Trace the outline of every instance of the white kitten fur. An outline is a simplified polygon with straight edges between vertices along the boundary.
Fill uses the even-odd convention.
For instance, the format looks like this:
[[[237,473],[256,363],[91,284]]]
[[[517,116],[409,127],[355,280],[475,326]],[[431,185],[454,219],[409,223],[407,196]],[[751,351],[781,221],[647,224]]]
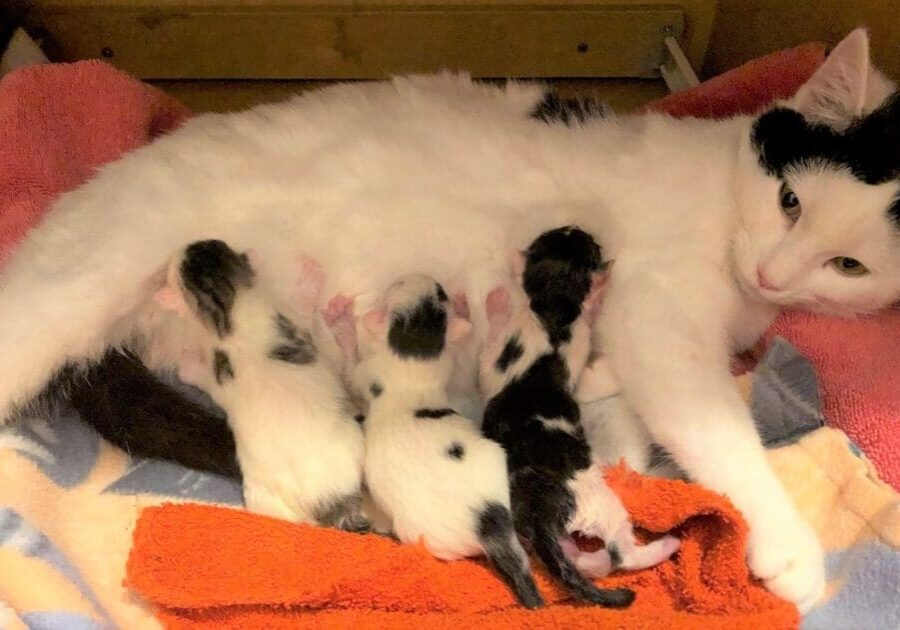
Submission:
[[[312,304],[295,303],[300,308],[280,307],[258,283],[253,287],[238,289],[231,311],[232,331],[222,339],[192,314],[186,316],[184,324],[193,330],[191,347],[181,357],[179,373],[181,379],[206,391],[226,413],[235,438],[237,458],[242,472],[245,505],[248,510],[295,522],[322,524],[322,516],[342,502],[360,500],[363,470],[364,442],[361,429],[348,408],[345,391],[332,366],[320,358],[312,363],[301,365],[275,360],[269,356],[270,349],[280,342],[275,324],[276,314],[281,313],[302,329],[313,329],[317,323]],[[225,352],[234,375],[217,380],[212,354],[217,350]],[[168,286],[181,288],[170,271]],[[354,526],[361,523],[334,521],[332,525]],[[189,311],[178,303],[173,306],[184,315]]]
[[[453,354],[448,347],[434,360],[419,360],[398,357],[387,344],[387,331],[391,314],[415,303],[434,289],[435,281],[425,276],[408,276],[386,292],[385,305],[360,341],[359,352],[362,359],[355,376],[359,392],[370,402],[365,422],[366,455],[365,474],[367,486],[375,502],[392,520],[394,533],[404,543],[422,542],[433,555],[446,561],[482,554],[484,550],[477,534],[479,513],[491,502],[509,509],[510,503],[505,451],[497,444],[483,437],[473,421],[456,414],[437,419],[414,417],[416,409],[446,409],[449,405],[446,388],[453,371]],[[465,451],[461,459],[450,458],[447,451],[455,443]],[[370,389],[374,382],[382,389],[376,397]],[[524,560],[524,551],[516,544]],[[455,326],[451,318],[448,328]]]
[[[239,114],[199,116],[175,132],[106,166],[81,189],[62,195],[47,218],[24,239],[3,270],[0,293],[0,418],[8,418],[67,361],[99,357],[107,344],[123,342],[140,331],[146,355],[156,364],[171,362],[179,350],[177,321],[146,315],[155,273],[177,250],[193,240],[220,237],[240,249],[255,247],[275,256],[274,269],[286,268],[301,250],[319,259],[331,273],[325,291],[353,295],[364,309],[390,280],[415,269],[465,289],[470,304],[481,304],[505,268],[505,245],[518,245],[547,228],[576,222],[596,235],[616,265],[599,324],[600,336],[627,398],[652,435],[695,480],[729,496],[750,524],[749,566],[774,591],[808,609],[824,590],[822,550],[768,465],[749,413],[729,373],[729,353],[750,346],[783,306],[798,296],[803,306],[814,295],[854,311],[886,305],[900,297],[900,251],[882,205],[888,189],[866,188],[833,172],[828,197],[816,194],[827,173],[794,174],[794,187],[815,197],[803,211],[818,220],[792,238],[778,208],[778,181],[764,172],[748,146],[752,118],[677,121],[660,114],[594,121],[580,128],[541,124],[527,117],[542,95],[539,87],[513,83],[501,88],[473,84],[467,77],[443,75],[334,87]],[[874,271],[869,277],[849,279],[810,265],[818,247],[859,255]],[[770,295],[756,288],[756,267],[762,263],[787,284],[784,295]],[[849,82],[866,86],[866,108],[887,96],[870,92],[890,85],[880,80]],[[828,76],[850,59],[835,49],[817,76]],[[269,272],[265,281],[286,296],[294,278]],[[486,329],[483,312],[471,313],[478,340]],[[858,104],[857,94],[844,91],[840,102]],[[870,76],[867,59],[855,72]],[[793,245],[800,247],[797,264],[791,263]],[[859,221],[847,230],[848,212]]]

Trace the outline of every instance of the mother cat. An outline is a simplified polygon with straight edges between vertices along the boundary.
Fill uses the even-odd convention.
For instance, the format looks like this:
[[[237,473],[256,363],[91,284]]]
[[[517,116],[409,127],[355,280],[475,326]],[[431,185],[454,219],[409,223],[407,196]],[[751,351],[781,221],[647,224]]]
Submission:
[[[271,263],[260,278],[287,296],[298,254],[317,257],[329,272],[325,294],[350,293],[365,310],[392,279],[413,271],[434,275],[478,305],[506,271],[508,246],[520,246],[543,229],[575,222],[596,234],[615,267],[599,329],[606,352],[626,396],[652,435],[695,480],[728,495],[750,523],[749,564],[773,591],[808,609],[824,590],[822,549],[767,465],[749,413],[729,375],[729,355],[750,346],[782,307],[792,305],[852,314],[874,310],[900,298],[900,105],[891,85],[869,67],[867,35],[859,30],[847,37],[791,102],[761,117],[721,121],[674,121],[659,114],[573,125],[540,122],[557,112],[538,87],[511,83],[503,88],[474,85],[465,77],[406,78],[373,85],[339,86],[237,115],[208,115],[103,169],[93,181],[59,199],[52,212],[13,255],[0,281],[0,416],[9,419],[67,362],[98,358],[109,344],[135,343],[152,366],[174,362],[185,342],[176,322],[153,310],[150,298],[172,253],[192,241],[219,237],[238,249],[257,248]],[[487,330],[483,312],[474,312],[477,334]],[[461,391],[475,381],[461,378]]]

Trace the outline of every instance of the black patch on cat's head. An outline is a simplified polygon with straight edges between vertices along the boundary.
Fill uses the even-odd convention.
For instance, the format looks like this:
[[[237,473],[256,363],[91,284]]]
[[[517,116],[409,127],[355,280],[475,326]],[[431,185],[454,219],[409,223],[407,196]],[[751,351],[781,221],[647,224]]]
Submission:
[[[370,386],[370,391],[373,397],[377,398],[383,393],[384,389],[381,384],[377,382],[373,382]]]
[[[423,297],[409,309],[397,311],[393,314],[388,334],[388,345],[399,357],[427,360],[438,358],[443,351],[447,334],[448,318],[446,303],[439,301],[437,294]]]
[[[524,352],[524,348],[520,341],[519,335],[517,334],[509,338],[502,351],[495,363],[495,368],[498,372],[503,373],[514,363],[521,358]]]
[[[568,126],[577,123],[581,124],[591,119],[604,117],[606,113],[603,104],[590,97],[572,98],[562,98],[557,94],[548,90],[541,101],[537,103],[530,114],[531,118],[547,123],[561,123]]]
[[[591,235],[574,226],[567,226],[545,232],[533,241],[525,253],[525,264],[523,274],[523,286],[529,298],[532,311],[538,316],[547,331],[551,343],[555,346],[568,340],[570,336],[569,327],[581,313],[582,303],[590,291],[593,273],[600,271],[603,265],[601,249]]]
[[[364,424],[366,418],[364,414],[360,413],[354,416],[354,420],[359,424]]]
[[[760,164],[769,174],[783,180],[787,169],[823,163],[838,168],[846,168],[857,179],[867,184],[874,185],[900,179],[900,93],[894,93],[875,111],[856,120],[844,131],[837,131],[828,125],[808,122],[800,112],[784,107],[778,107],[761,115],[755,122],[751,131],[751,142],[758,155]],[[900,199],[888,209],[890,216],[900,230]]]
[[[422,419],[440,419],[451,415],[455,415],[456,413],[453,409],[447,408],[419,408],[414,413],[414,417]]]
[[[458,442],[454,442],[447,448],[447,454],[450,458],[458,460],[462,460],[465,454],[465,450],[462,444]]]
[[[317,349],[309,330],[300,330],[289,318],[278,312],[274,319],[275,328],[279,341],[271,347],[268,353],[269,358],[297,365],[307,365],[315,362],[317,357]]]
[[[254,273],[245,254],[238,254],[221,240],[207,240],[193,243],[186,248],[179,271],[184,288],[196,304],[195,309],[199,317],[213,327],[219,338],[223,338],[232,331],[231,312],[238,289],[252,287],[254,279]]]
[[[213,370],[215,379],[218,384],[222,385],[227,381],[231,380],[235,377],[235,373],[229,357],[227,353],[220,349],[215,349],[213,356]]]

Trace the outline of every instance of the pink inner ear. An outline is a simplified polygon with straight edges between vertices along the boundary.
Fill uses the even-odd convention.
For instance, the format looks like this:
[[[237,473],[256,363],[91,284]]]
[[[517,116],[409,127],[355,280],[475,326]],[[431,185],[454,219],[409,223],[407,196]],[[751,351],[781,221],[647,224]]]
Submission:
[[[170,286],[166,286],[158,290],[154,295],[154,300],[164,309],[174,311],[180,315],[186,314],[187,310],[187,306],[180,292],[176,289]]]
[[[363,324],[366,330],[371,334],[375,336],[379,335],[384,331],[386,323],[386,310],[383,308],[367,312],[363,317]]]
[[[459,317],[452,316],[448,324],[447,338],[449,343],[454,343],[467,336],[472,329],[472,326],[470,322]]]

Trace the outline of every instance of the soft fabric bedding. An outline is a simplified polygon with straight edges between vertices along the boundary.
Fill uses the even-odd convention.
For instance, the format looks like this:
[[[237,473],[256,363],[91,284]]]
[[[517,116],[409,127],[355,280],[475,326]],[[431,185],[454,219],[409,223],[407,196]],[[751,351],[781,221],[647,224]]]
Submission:
[[[275,605],[286,602],[280,595],[263,602],[243,602],[218,579],[204,585],[181,583],[192,571],[170,572],[164,582],[151,563],[163,563],[174,548],[163,545],[178,535],[178,514],[194,525],[202,508],[155,507],[168,503],[203,503],[239,507],[241,490],[234,482],[156,461],[138,460],[108,445],[65,409],[53,417],[34,417],[0,431],[0,628],[154,627],[159,624],[152,603],[167,622],[182,624],[207,621],[272,624],[278,619],[297,622],[304,614],[294,607],[279,618]],[[803,622],[808,628],[900,627],[900,594],[896,577],[900,571],[900,501],[856,445],[871,453],[883,476],[897,484],[898,387],[888,376],[897,373],[897,312],[888,312],[876,318],[849,323],[787,313],[768,336],[784,335],[807,355],[820,372],[821,401],[814,372],[789,342],[776,340],[754,373],[739,379],[752,404],[775,469],[828,549],[829,597]],[[97,61],[68,65],[46,65],[15,72],[0,82],[0,205],[0,262],[58,193],[78,185],[104,163],[172,128],[189,113],[178,103]],[[823,47],[812,44],[772,56],[655,105],[678,115],[724,115],[751,110],[772,98],[790,95],[823,59]],[[756,609],[751,598],[735,599],[748,625],[691,599],[670,600],[671,611],[658,606],[656,620],[674,625],[686,620],[706,626],[758,627],[767,613],[765,626],[793,625],[797,619],[757,587],[741,586],[740,593],[760,593]],[[477,619],[436,615],[387,617],[384,609],[368,618],[381,625],[475,623]],[[597,612],[560,605],[570,612],[549,612],[546,625],[597,625]],[[627,579],[659,581],[684,569],[687,558],[680,554],[671,563]],[[139,536],[132,551],[132,536],[143,508],[153,507],[141,520],[141,529],[168,526],[170,537]],[[517,618],[506,601],[487,606],[507,620]],[[628,495],[629,483],[617,485],[628,503],[640,512],[640,495]],[[199,544],[194,555],[181,554],[182,568],[204,561]],[[215,516],[202,516],[210,528],[206,541],[219,542]],[[129,553],[132,584],[148,598],[143,599],[123,584]],[[463,562],[448,572],[477,573],[477,562]],[[141,576],[158,576],[159,589],[149,591]],[[326,536],[334,534],[293,528],[297,536]],[[827,425],[846,427],[854,439],[823,424],[822,404]],[[240,527],[253,527],[254,517],[239,515]],[[327,562],[327,549],[311,550],[319,562]],[[176,594],[193,596],[188,611]],[[256,579],[273,582],[277,576],[262,573]],[[492,584],[493,577],[483,570],[480,579]],[[731,514],[723,501],[719,515]],[[714,555],[718,547],[699,547]],[[634,478],[619,471],[619,481]]]

